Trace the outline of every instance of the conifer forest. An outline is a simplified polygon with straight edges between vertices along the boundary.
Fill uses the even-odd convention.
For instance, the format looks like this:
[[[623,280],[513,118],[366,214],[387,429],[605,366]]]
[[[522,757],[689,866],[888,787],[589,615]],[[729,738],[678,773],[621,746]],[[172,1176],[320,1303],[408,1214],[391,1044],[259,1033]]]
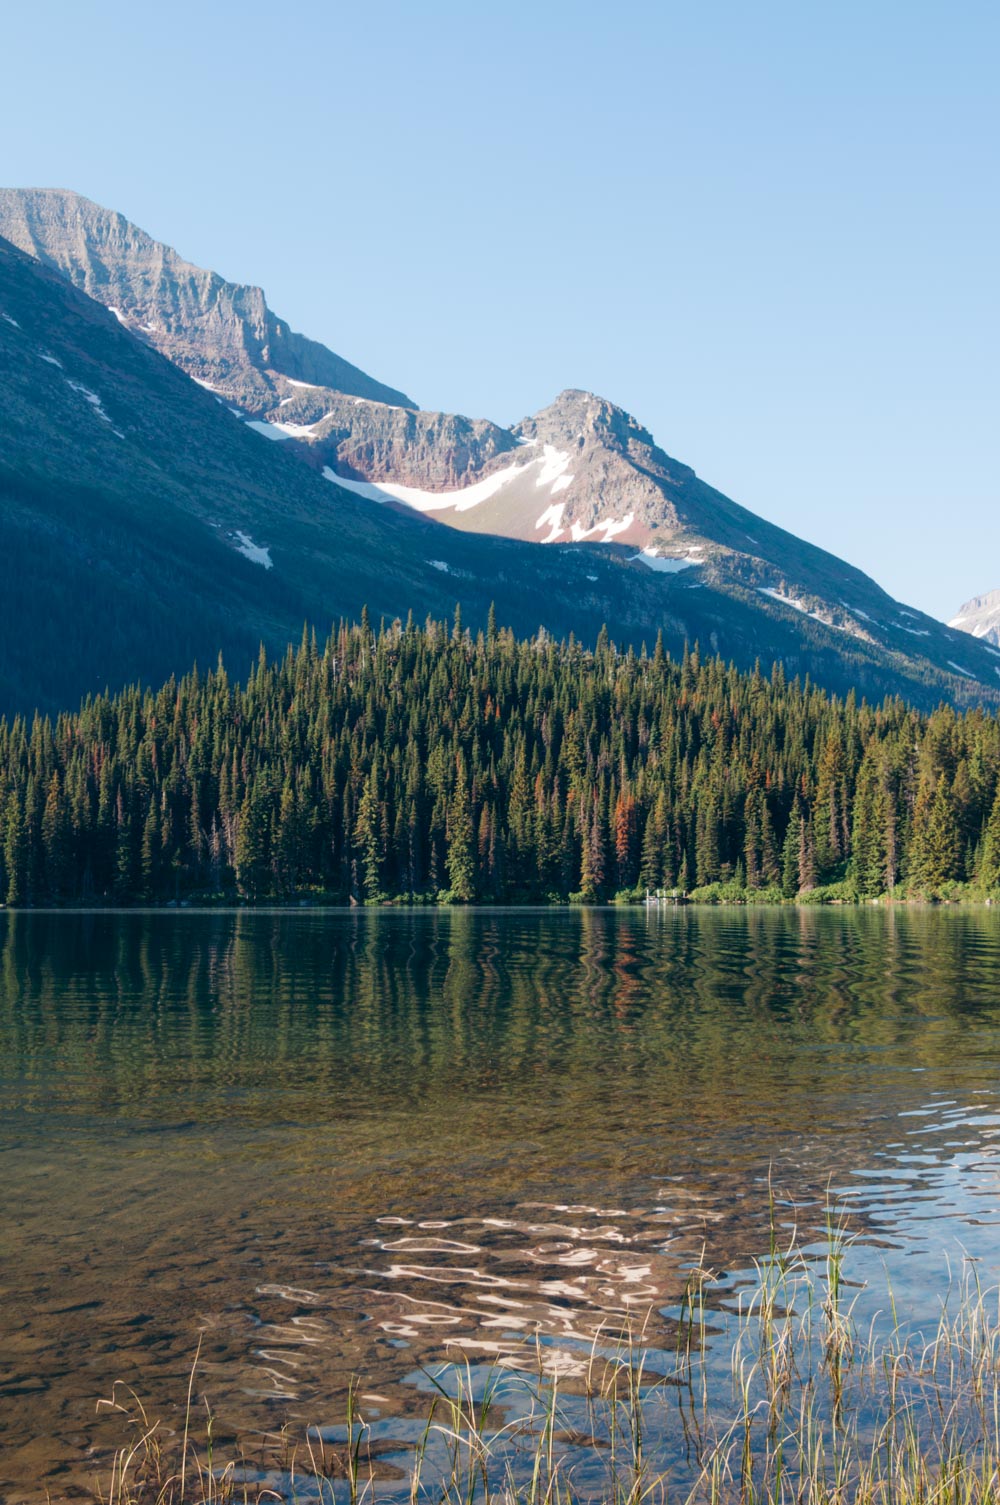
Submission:
[[[603,633],[593,651],[543,638],[518,641],[491,616],[487,631],[474,637],[455,623],[340,625],[323,645],[310,632],[277,663],[260,658],[243,684],[219,666],[161,686],[90,698],[75,713],[0,722],[0,896],[9,906],[205,902],[373,902],[538,903],[643,899],[649,892],[735,902],[985,897],[1000,890],[1000,725],[991,713],[941,708],[926,716],[895,699],[876,706],[833,697],[776,669],[745,674],[694,650],[671,662],[659,642],[649,653],[619,652]]]

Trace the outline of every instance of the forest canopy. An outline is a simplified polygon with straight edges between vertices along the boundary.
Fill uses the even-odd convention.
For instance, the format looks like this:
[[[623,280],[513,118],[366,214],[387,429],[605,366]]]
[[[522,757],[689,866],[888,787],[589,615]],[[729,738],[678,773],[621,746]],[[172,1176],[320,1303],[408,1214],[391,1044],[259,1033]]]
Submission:
[[[342,624],[322,646],[310,632],[277,663],[262,655],[243,685],[222,666],[153,688],[91,698],[72,714],[0,723],[0,897],[9,904],[317,901],[541,902],[638,898],[656,890],[713,899],[821,900],[990,895],[1000,890],[1000,722],[984,710],[917,712],[896,698],[874,707],[786,680],[782,668],[747,674],[693,649],[671,662],[659,641],[650,652],[620,652],[603,632],[593,651],[543,637],[518,641],[491,618],[487,631],[474,637],[455,623]]]

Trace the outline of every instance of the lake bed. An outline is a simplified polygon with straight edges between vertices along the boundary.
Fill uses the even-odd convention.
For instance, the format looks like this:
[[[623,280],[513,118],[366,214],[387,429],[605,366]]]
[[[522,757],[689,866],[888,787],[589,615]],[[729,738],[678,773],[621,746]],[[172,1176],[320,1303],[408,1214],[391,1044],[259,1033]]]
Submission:
[[[200,1335],[198,1392],[209,1395],[221,1436],[341,1425],[350,1381],[358,1376],[367,1420],[401,1442],[427,1412],[427,1375],[455,1363],[557,1373],[572,1385],[592,1348],[637,1322],[651,1356],[675,1351],[677,1309],[696,1263],[711,1271],[718,1312],[749,1286],[775,1235],[821,1248],[831,1212],[853,1242],[848,1262],[861,1323],[879,1320],[888,1281],[910,1324],[935,1320],[945,1282],[972,1262],[984,1287],[999,1280],[1000,912],[963,910],[717,910],[686,907],[663,909],[9,913],[0,918],[0,1134],[6,1211],[1,1235],[0,1482],[9,1502],[79,1489],[123,1439],[121,1416],[94,1408],[118,1380],[135,1388],[156,1416],[179,1417]]]

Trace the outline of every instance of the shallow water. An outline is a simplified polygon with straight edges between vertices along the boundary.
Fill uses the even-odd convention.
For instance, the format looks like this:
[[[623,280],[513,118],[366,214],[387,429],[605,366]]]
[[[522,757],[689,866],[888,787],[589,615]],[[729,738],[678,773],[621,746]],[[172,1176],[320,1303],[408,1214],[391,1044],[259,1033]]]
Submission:
[[[361,1376],[366,1417],[401,1441],[426,1412],[427,1371],[450,1359],[522,1367],[579,1376],[593,1342],[646,1317],[651,1366],[671,1348],[670,1316],[699,1257],[714,1270],[721,1305],[769,1245],[768,1177],[777,1195],[781,1237],[821,1238],[831,1202],[855,1238],[850,1270],[875,1292],[888,1278],[909,1320],[934,1317],[943,1281],[972,1257],[983,1285],[999,1280],[1000,913],[993,911],[677,910],[9,914],[0,918],[0,1147],[5,1212],[0,1232],[0,1502],[62,1496],[84,1486],[122,1438],[121,1416],[94,1408],[118,1380],[135,1387],[156,1415],[179,1416],[199,1333],[203,1343],[195,1393],[209,1394],[220,1434],[340,1424],[350,1377]]]

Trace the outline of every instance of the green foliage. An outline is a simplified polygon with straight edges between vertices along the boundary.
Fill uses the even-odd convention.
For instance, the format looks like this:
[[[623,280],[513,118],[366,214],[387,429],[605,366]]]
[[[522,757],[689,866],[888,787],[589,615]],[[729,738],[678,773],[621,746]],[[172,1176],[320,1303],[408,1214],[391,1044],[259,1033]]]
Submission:
[[[787,682],[783,672],[745,674],[694,651],[675,664],[659,646],[652,657],[619,652],[604,633],[594,652],[542,638],[520,642],[495,623],[474,639],[457,619],[451,623],[340,626],[323,647],[309,633],[276,664],[261,656],[245,686],[231,683],[223,667],[162,686],[89,699],[76,714],[0,723],[0,895],[7,903],[162,902],[198,896],[254,902],[308,897],[355,902],[637,902],[650,890],[679,891],[710,902],[845,902],[904,894],[934,897],[1000,890],[1000,728],[993,715],[942,708],[926,717],[896,699],[874,707]]]
[[[979,880],[985,890],[1000,890],[1000,785],[998,785],[996,796],[984,835],[981,852]]]

